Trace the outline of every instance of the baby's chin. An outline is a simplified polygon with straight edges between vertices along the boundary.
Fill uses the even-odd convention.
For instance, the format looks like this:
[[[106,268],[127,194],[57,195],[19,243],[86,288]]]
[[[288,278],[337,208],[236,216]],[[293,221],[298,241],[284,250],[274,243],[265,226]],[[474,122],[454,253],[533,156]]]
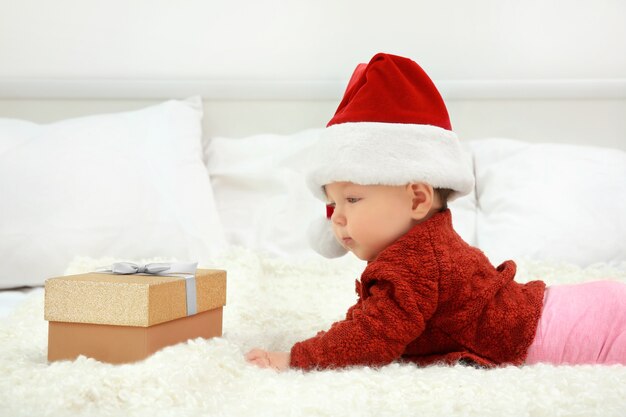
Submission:
[[[347,251],[350,252],[359,259],[363,261],[370,262],[376,258],[378,254],[364,253],[358,245],[353,241],[347,243],[337,238],[337,242]]]
[[[371,262],[376,259],[377,255],[365,254],[359,252],[352,249],[347,248],[349,252],[350,252],[359,259],[363,261],[370,262]]]

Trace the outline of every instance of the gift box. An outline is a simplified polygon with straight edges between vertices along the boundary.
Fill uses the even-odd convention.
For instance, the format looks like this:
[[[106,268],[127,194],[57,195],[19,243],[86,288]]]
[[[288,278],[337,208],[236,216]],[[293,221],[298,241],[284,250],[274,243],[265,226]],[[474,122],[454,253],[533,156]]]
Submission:
[[[213,269],[198,269],[195,274],[166,276],[143,274],[122,275],[98,272],[52,278],[45,281],[45,319],[49,322],[48,341],[48,361],[71,360],[80,355],[111,363],[127,363],[142,360],[163,347],[199,337],[208,338],[222,335],[222,311],[226,301],[226,271]]]

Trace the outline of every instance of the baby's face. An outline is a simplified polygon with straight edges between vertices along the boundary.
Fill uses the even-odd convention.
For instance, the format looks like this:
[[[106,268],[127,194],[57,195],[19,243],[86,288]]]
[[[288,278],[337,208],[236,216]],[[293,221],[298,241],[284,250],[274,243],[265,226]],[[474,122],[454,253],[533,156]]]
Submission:
[[[338,241],[347,249],[352,252],[360,259],[370,261],[374,260],[380,252],[411,229],[415,223],[411,215],[412,195],[405,186],[361,185],[348,182],[336,182],[325,186],[326,193],[329,204],[334,206],[334,211],[331,218],[334,234]]]

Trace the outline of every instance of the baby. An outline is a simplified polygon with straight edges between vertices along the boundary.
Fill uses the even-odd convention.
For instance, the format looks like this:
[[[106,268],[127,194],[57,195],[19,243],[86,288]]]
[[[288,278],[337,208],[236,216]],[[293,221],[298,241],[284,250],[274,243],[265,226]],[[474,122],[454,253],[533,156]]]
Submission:
[[[316,168],[307,175],[307,182],[314,194],[327,203],[327,218],[310,233],[314,248],[327,257],[339,256],[349,251],[368,263],[356,286],[359,301],[348,310],[345,318],[313,337],[295,344],[289,352],[270,352],[256,348],[246,354],[246,360],[258,366],[284,370],[290,367],[302,369],[340,368],[355,365],[381,366],[396,361],[408,361],[421,365],[463,362],[486,366],[531,364],[541,362],[556,364],[626,363],[626,285],[607,281],[575,285],[547,287],[541,280],[523,284],[515,282],[516,264],[509,260],[495,268],[481,251],[467,244],[454,230],[448,201],[471,192],[473,185],[473,173],[451,128],[447,109],[432,81],[416,63],[406,58],[380,53],[368,63],[359,65],[351,78],[342,101],[319,142]]]

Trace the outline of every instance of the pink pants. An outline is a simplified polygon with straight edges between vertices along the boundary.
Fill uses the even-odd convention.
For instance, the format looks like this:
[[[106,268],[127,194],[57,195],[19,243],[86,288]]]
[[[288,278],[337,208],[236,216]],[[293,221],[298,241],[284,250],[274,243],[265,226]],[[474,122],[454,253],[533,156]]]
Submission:
[[[544,305],[535,338],[529,349],[526,364],[542,363],[559,364],[626,364],[626,284],[609,281],[598,281],[580,284],[551,286],[546,289],[544,297]]]

